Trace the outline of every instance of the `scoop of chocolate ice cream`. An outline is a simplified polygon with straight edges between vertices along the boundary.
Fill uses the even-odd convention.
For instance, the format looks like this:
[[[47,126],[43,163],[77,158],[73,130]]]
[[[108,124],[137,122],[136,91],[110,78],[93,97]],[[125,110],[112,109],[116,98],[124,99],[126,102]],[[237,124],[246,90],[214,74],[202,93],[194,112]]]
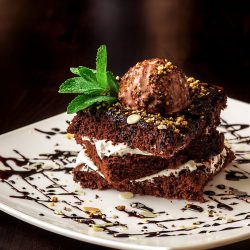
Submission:
[[[187,107],[190,103],[190,99],[187,81],[185,76],[181,70],[180,70],[170,62],[165,59],[160,59],[156,58],[142,61],[138,63],[127,72],[121,79],[120,84],[120,88],[118,96],[120,102],[124,105],[133,109],[144,109],[150,113],[160,113],[163,115],[171,114],[179,111]]]

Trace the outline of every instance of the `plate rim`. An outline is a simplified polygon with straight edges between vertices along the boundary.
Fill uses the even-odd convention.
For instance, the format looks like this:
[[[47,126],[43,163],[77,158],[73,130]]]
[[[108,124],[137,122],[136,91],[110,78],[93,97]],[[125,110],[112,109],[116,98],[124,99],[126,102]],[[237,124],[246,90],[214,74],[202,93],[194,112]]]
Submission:
[[[239,242],[250,238],[250,231],[243,234],[238,235],[221,240],[220,239],[216,239],[211,242],[207,243],[193,244],[186,245],[182,247],[155,246],[140,245],[131,243],[127,243],[116,241],[109,239],[100,238],[86,234],[73,231],[64,228],[38,219],[19,211],[0,202],[0,210],[3,212],[32,225],[40,228],[66,237],[85,242],[98,245],[107,247],[116,248],[127,250],[128,249],[141,250],[168,250],[173,249],[177,250],[192,249],[211,248],[228,245],[230,244]]]

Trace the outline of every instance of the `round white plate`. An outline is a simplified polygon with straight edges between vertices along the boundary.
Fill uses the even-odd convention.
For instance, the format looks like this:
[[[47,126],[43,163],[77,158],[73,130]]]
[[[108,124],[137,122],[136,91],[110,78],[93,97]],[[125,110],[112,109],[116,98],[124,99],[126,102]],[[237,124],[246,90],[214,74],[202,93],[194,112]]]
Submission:
[[[63,133],[67,126],[66,120],[73,118],[62,114],[0,136],[0,175],[5,178],[0,184],[0,209],[5,212],[22,220],[42,228],[71,238],[105,246],[123,249],[190,249],[214,247],[242,240],[250,237],[250,117],[250,105],[229,98],[227,109],[222,114],[223,121],[221,129],[225,134],[237,156],[236,160],[207,184],[205,195],[208,201],[203,204],[192,202],[169,200],[147,196],[140,196],[136,195],[130,199],[121,199],[118,192],[114,190],[99,191],[95,190],[83,189],[73,181],[71,173],[76,155],[80,149],[73,140],[69,138]],[[98,208],[96,217],[90,216],[89,211]],[[125,206],[126,212],[116,210],[120,206]],[[134,207],[138,203],[145,205],[145,207]],[[196,210],[184,209],[187,205]],[[151,212],[145,211],[152,208]]]

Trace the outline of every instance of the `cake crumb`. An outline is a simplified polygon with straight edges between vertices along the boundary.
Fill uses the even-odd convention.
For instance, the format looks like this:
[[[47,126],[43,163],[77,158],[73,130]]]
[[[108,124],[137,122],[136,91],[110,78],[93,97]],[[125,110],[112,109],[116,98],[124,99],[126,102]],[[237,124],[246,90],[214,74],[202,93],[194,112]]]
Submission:
[[[64,210],[69,212],[73,210],[72,209],[68,207],[64,207]]]

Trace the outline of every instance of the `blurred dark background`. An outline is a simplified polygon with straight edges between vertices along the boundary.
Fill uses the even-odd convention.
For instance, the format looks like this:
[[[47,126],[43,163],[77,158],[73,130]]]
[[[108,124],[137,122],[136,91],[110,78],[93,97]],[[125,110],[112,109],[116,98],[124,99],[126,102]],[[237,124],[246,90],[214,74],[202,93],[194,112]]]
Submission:
[[[96,51],[99,45],[105,43],[108,48],[108,68],[118,75],[124,74],[130,66],[143,59],[154,57],[164,57],[169,59],[184,70],[187,74],[207,82],[214,83],[224,86],[229,96],[245,101],[250,102],[249,85],[250,63],[250,1],[211,0],[207,1],[193,0],[100,0],[45,0],[41,1],[23,0],[0,0],[0,62],[1,84],[0,113],[1,117],[5,117],[7,112],[11,114],[15,113],[15,120],[5,119],[1,124],[1,133],[60,112],[64,111],[68,102],[73,97],[57,94],[57,90],[60,83],[70,76],[69,67],[80,65],[94,67]]]
[[[94,0],[0,0],[0,84],[1,88],[0,107],[0,134],[64,111],[69,101],[73,97],[66,95],[59,95],[57,91],[60,83],[70,76],[69,67],[83,65],[94,68],[96,51],[99,45],[105,43],[108,48],[108,68],[118,75],[124,74],[130,66],[143,59],[154,57],[160,57],[167,58],[183,69],[186,73],[204,81],[224,86],[229,96],[243,101],[250,102],[249,76],[250,72],[250,1],[205,0]],[[33,227],[0,212],[0,249],[84,249],[94,249],[95,246],[68,239]],[[249,240],[241,243],[219,249],[245,249],[249,247]]]

